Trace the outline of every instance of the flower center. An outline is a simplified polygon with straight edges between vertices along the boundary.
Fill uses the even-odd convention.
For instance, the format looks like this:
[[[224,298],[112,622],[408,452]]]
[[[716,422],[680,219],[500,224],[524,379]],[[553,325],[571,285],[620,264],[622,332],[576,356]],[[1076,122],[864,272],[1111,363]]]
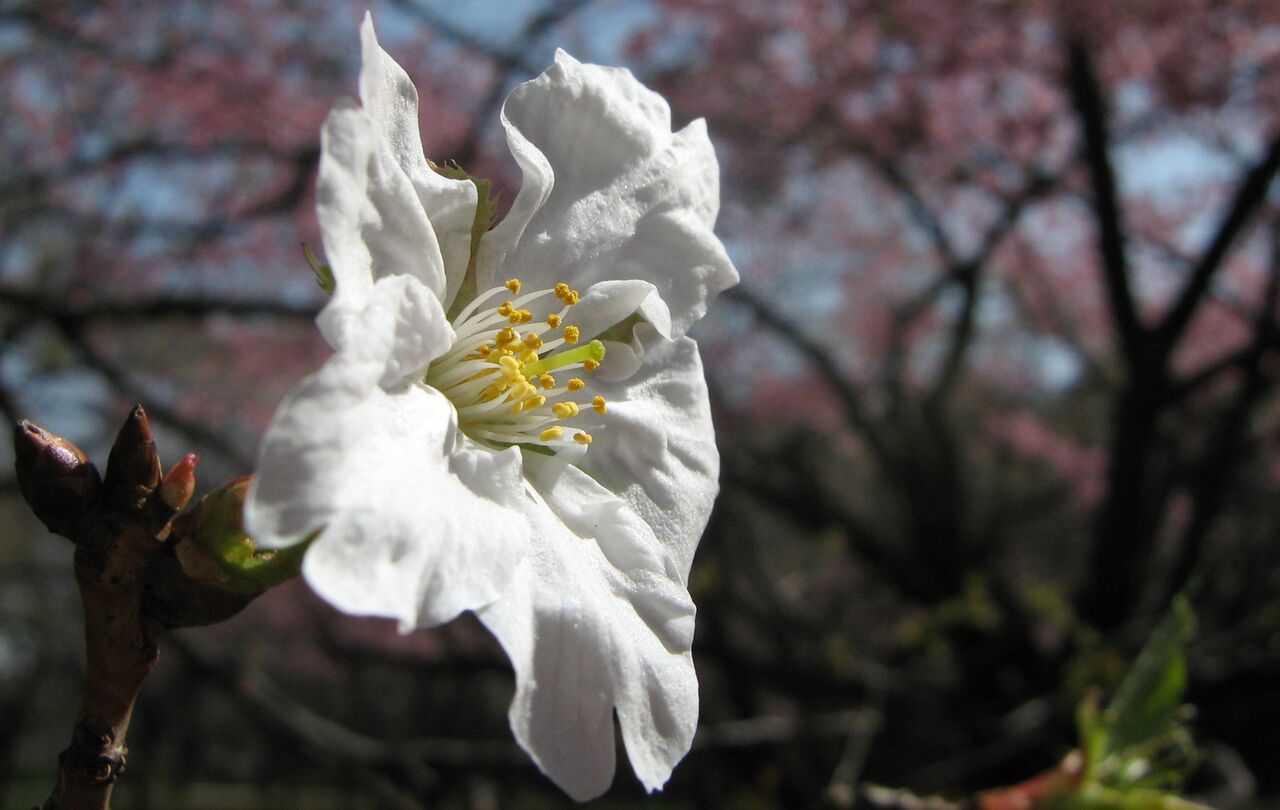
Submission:
[[[606,413],[604,397],[590,394],[587,381],[573,372],[595,372],[606,352],[598,339],[578,347],[580,329],[563,322],[580,295],[563,282],[551,288],[520,295],[521,281],[514,279],[481,294],[460,311],[452,323],[457,337],[452,349],[429,366],[423,381],[446,395],[457,409],[459,427],[472,438],[497,447],[517,445],[548,454],[574,444],[589,445],[593,437],[573,424],[583,412]],[[545,310],[548,295],[559,299],[559,303],[537,322],[529,305]],[[515,297],[495,305],[505,291]]]

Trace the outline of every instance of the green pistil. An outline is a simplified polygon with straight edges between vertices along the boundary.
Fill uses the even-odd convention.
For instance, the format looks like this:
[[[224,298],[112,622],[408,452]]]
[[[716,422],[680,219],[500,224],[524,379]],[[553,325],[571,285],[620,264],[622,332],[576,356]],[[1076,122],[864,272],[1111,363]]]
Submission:
[[[542,358],[535,362],[524,365],[522,372],[526,378],[531,378],[572,364],[585,362],[588,358],[600,362],[605,357],[605,348],[603,343],[598,340],[592,340],[588,344],[572,350],[562,352]]]

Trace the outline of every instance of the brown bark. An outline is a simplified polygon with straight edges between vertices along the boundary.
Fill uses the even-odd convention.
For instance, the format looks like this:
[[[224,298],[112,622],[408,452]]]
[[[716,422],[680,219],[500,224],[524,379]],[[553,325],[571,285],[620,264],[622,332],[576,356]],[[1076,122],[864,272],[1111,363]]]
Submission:
[[[70,745],[60,756],[57,784],[44,810],[83,810],[108,807],[113,784],[126,767],[125,739],[133,708],[144,681],[154,668],[158,659],[157,641],[163,626],[142,614],[142,569],[158,541],[155,536],[128,525],[109,540],[105,554],[78,547],[75,557],[75,571],[83,602],[86,645],[86,680],[84,696],[75,721]]]

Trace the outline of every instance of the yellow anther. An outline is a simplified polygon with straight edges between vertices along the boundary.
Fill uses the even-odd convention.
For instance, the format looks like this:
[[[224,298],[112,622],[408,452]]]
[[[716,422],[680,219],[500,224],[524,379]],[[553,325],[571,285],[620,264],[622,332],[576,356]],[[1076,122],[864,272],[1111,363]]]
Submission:
[[[518,313],[520,318],[519,323],[530,323],[533,319],[533,315],[531,311],[527,309],[521,309]]]
[[[585,387],[585,382],[579,378],[573,378],[568,381],[567,385],[568,391],[578,391]]]
[[[585,445],[589,445],[592,441],[592,436],[588,433],[580,432],[574,435],[574,440],[580,444]]]
[[[515,358],[509,355],[499,357],[498,361],[504,375],[508,380],[514,382],[519,379],[522,379],[521,368],[521,363]]]
[[[518,294],[522,286],[520,280],[513,278],[505,282],[504,286],[513,294]]]
[[[557,283],[553,289],[554,294],[559,298],[563,300],[571,291],[571,289],[567,283],[561,282],[562,283]]]
[[[524,399],[533,397],[536,398],[542,396],[537,393],[537,388],[526,381],[521,384],[519,389],[520,393],[519,396]]]
[[[554,378],[551,374],[545,373],[539,376],[539,382],[544,389],[550,389],[554,387],[556,383]]]
[[[584,359],[583,366],[584,370],[589,373],[593,372],[599,368],[600,362],[592,358]]]
[[[529,348],[525,348],[520,355],[520,359],[525,363],[533,363],[538,360],[539,356],[536,350]]]
[[[571,306],[576,304],[580,301],[580,296],[578,292],[573,290],[570,290],[567,295],[564,296],[562,300],[566,305]]]
[[[606,400],[601,396],[594,396],[592,403],[592,408],[596,413],[603,414],[606,412]]]
[[[505,314],[510,324],[519,324],[521,321],[522,315],[520,310],[512,310]]]
[[[514,414],[520,414],[524,410],[525,402],[523,401],[518,401],[513,404],[510,408],[510,412]]]
[[[476,351],[477,355],[478,355],[482,358],[488,357],[491,353],[494,348],[488,344],[482,344]]]
[[[547,316],[546,322],[551,328],[555,328],[559,327],[562,319],[560,315],[554,313]]]
[[[500,305],[497,309],[498,314],[504,317],[509,317],[514,310],[514,306],[512,302],[508,301]]]
[[[554,414],[559,418],[570,418],[578,415],[579,411],[578,404],[571,402],[561,402],[554,405],[552,409]]]
[[[551,441],[561,438],[564,434],[564,429],[559,426],[553,426],[547,428],[540,433],[540,441]]]
[[[517,332],[509,327],[504,327],[495,334],[495,341],[498,346],[501,347],[505,344],[517,339]]]
[[[576,344],[580,337],[580,331],[579,327],[572,325],[564,327],[564,339],[567,344]]]
[[[505,389],[497,384],[491,384],[485,388],[481,394],[481,401],[491,401],[501,395]]]
[[[523,342],[530,350],[536,350],[542,347],[543,342],[538,334],[530,332],[523,337]]]
[[[545,396],[539,394],[524,401],[525,411],[536,409],[547,403],[547,400]]]

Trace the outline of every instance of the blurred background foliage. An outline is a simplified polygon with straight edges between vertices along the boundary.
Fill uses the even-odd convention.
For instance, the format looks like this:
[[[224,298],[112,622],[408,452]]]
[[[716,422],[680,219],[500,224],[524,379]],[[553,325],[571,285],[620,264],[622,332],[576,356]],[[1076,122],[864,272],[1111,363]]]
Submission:
[[[971,0],[497,0],[493,2],[373,1],[382,42],[419,83],[428,156],[456,160],[512,197],[520,181],[496,120],[506,90],[543,69],[557,46],[586,61],[625,65],[669,97],[677,126],[705,115],[722,163],[721,233],[744,278],[699,328],[723,453],[722,495],[692,571],[703,712],[696,746],[661,796],[646,800],[625,767],[600,807],[849,808],[870,782],[961,797],[1052,769],[1077,742],[1075,710],[1091,686],[1113,687],[1176,593],[1188,587],[1199,625],[1184,660],[1200,762],[1186,790],[1219,808],[1280,807],[1280,327],[1276,304],[1280,262],[1280,6],[1268,0]],[[68,435],[98,459],[133,401],[147,405],[166,465],[200,451],[202,491],[252,468],[256,442],[283,393],[327,355],[310,321],[322,300],[299,245],[318,242],[313,201],[320,121],[338,96],[355,94],[361,3],[285,0],[0,1],[0,411]],[[118,808],[556,807],[568,804],[514,746],[504,720],[512,682],[503,654],[472,620],[399,638],[390,623],[339,616],[292,582],[220,627],[175,633],[137,711]],[[78,695],[82,653],[69,545],[47,535],[22,506],[10,471],[0,475],[0,806],[27,807],[46,795]]]

